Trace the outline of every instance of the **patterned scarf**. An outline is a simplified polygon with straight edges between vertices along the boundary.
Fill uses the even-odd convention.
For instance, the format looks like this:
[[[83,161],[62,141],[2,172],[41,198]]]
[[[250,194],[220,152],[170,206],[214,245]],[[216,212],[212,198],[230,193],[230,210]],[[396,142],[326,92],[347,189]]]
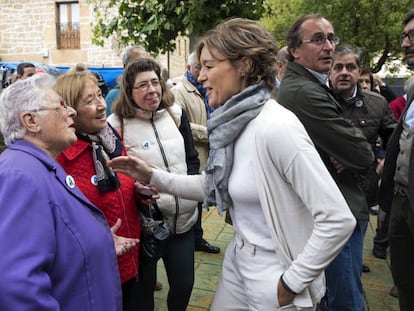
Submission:
[[[92,155],[95,166],[98,187],[100,192],[108,192],[119,188],[120,184],[116,173],[109,167],[105,164],[108,160],[122,155],[122,145],[120,137],[108,123],[105,128],[94,134],[79,133],[77,134],[78,138],[91,143],[92,149]]]
[[[211,118],[210,117],[210,115],[214,110],[214,108],[210,107],[208,103],[208,98],[206,89],[205,89],[201,83],[197,82],[195,78],[193,77],[189,71],[186,71],[184,75],[190,83],[194,85],[199,92],[203,97],[204,98],[204,102],[207,114],[207,119]]]
[[[232,202],[228,192],[228,181],[231,171],[233,163],[234,142],[247,124],[259,114],[262,109],[264,104],[271,96],[263,81],[258,84],[250,86],[245,89],[240,93],[232,97],[222,106],[216,109],[208,122],[207,128],[209,133],[210,151],[205,173],[206,173],[206,206],[216,205],[220,214],[232,206]]]

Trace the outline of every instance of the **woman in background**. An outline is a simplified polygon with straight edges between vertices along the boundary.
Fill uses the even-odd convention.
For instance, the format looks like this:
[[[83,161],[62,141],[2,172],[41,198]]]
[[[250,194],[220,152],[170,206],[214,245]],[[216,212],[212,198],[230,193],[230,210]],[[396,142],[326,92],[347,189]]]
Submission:
[[[156,167],[165,171],[183,174],[199,174],[199,162],[192,138],[192,133],[188,119],[181,107],[174,103],[174,97],[162,78],[160,66],[152,59],[146,58],[136,60],[128,65],[124,73],[119,95],[112,109],[113,113],[107,119],[121,135],[125,144],[127,154],[141,157]],[[197,219],[197,202],[186,200],[164,193],[160,193],[160,198],[157,203],[162,213],[168,220],[171,230],[171,234],[166,252],[162,258],[167,274],[169,285],[169,289],[167,301],[169,311],[185,311],[189,301],[194,281],[194,244],[193,227]],[[141,304],[141,310],[153,311],[154,307],[154,292],[156,277],[156,262],[143,262],[141,266],[139,286],[139,300]]]

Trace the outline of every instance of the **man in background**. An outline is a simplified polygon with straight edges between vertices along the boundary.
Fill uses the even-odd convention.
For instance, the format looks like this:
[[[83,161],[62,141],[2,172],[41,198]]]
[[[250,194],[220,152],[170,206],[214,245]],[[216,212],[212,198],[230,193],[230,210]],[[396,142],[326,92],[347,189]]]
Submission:
[[[133,46],[127,47],[122,55],[122,62],[124,70],[128,64],[138,59],[145,58],[149,58],[150,54],[146,51],[144,47],[140,45]],[[112,89],[108,93],[105,99],[107,106],[106,114],[108,117],[111,113],[111,108],[113,103],[117,97],[119,93],[120,89],[120,76],[117,79],[117,85]]]
[[[183,108],[187,114],[190,122],[194,144],[198,152],[200,163],[200,174],[205,168],[209,153],[209,143],[207,131],[207,122],[213,109],[208,104],[208,99],[205,88],[197,80],[201,67],[195,58],[194,52],[189,55],[183,79],[170,89],[175,97],[175,102]],[[197,222],[194,226],[195,250],[210,253],[220,253],[220,248],[209,244],[203,237],[203,231],[201,222],[202,214],[202,207],[203,203],[199,201],[198,206],[199,212]]]
[[[36,73],[36,69],[34,64],[27,62],[22,62],[17,66],[16,73],[16,77],[17,79],[21,79],[23,80],[28,78],[32,76]]]
[[[288,51],[287,46],[281,48],[278,52],[276,56],[276,63],[277,71],[276,82],[276,86],[277,90],[279,90],[281,82],[285,73],[287,64],[288,62],[288,55],[289,55]]]
[[[289,62],[277,98],[279,103],[295,113],[304,126],[318,151],[327,168],[336,182],[354,215],[358,221],[353,234],[337,257],[331,262],[326,271],[328,302],[330,310],[338,310],[361,311],[365,310],[365,304],[361,280],[362,258],[364,235],[364,223],[369,219],[368,208],[364,193],[358,181],[357,175],[368,172],[374,161],[374,157],[371,146],[359,128],[353,126],[351,122],[342,116],[342,110],[333,92],[328,86],[328,73],[331,69],[335,47],[339,42],[339,38],[335,35],[332,23],[319,14],[310,14],[302,16],[293,23],[288,32],[287,38],[289,55]]]
[[[370,144],[375,155],[375,159],[370,170],[367,174],[363,174],[358,178],[364,191],[369,209],[378,205],[378,185],[383,166],[385,153],[384,149],[395,127],[396,122],[385,98],[379,94],[368,90],[364,90],[359,83],[360,73],[362,69],[361,52],[357,49],[347,46],[343,46],[335,50],[332,67],[330,71],[330,86],[337,95],[337,99],[343,110],[343,116],[351,121],[353,125],[361,129]],[[362,272],[370,272],[369,266],[363,265]],[[364,221],[363,227],[366,232],[368,221]],[[379,137],[382,142],[381,149],[377,143]]]
[[[414,267],[412,263],[414,258],[414,151],[414,91],[412,87],[408,92],[406,106],[387,147],[387,153],[380,187],[379,198],[380,207],[390,214],[388,236],[390,248],[391,270],[395,284],[398,286],[398,297],[401,311],[414,310]],[[399,38],[409,69],[414,69],[414,9],[410,9],[403,21],[403,31]]]

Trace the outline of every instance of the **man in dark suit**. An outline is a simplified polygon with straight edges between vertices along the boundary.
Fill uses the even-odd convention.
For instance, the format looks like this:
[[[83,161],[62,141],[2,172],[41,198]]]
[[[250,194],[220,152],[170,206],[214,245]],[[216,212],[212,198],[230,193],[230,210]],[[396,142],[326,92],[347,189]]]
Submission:
[[[414,257],[414,151],[414,88],[408,91],[406,107],[388,144],[386,157],[380,189],[379,198],[380,207],[390,213],[389,236],[391,263],[391,269],[395,284],[398,285],[400,310],[414,310],[414,267],[413,263]],[[403,21],[404,29],[399,38],[401,45],[406,57],[408,67],[414,70],[414,9],[410,9]]]
[[[289,61],[278,95],[278,102],[295,113],[303,124],[320,154],[322,159],[336,182],[358,222],[353,234],[341,252],[329,266],[326,271],[329,307],[332,310],[364,311],[365,307],[361,280],[363,243],[365,230],[369,217],[369,212],[364,193],[358,181],[359,174],[368,172],[374,161],[373,149],[359,128],[355,127],[350,120],[344,118],[342,108],[335,98],[335,94],[328,86],[328,73],[332,66],[335,47],[339,40],[335,35],[333,25],[322,16],[318,14],[301,16],[290,28],[287,36],[289,56]]]

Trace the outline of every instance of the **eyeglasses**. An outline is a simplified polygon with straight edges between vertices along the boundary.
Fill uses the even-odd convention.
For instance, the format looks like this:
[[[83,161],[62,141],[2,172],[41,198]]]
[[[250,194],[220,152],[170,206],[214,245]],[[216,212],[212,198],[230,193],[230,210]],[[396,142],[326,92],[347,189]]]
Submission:
[[[134,90],[138,90],[144,92],[148,90],[150,86],[157,88],[159,85],[160,87],[160,81],[157,79],[156,79],[149,81],[145,81],[141,82],[134,86],[133,87]]]
[[[315,46],[320,46],[324,45],[327,40],[329,41],[331,45],[335,45],[339,44],[340,40],[340,38],[336,36],[332,35],[328,35],[327,37],[321,36],[309,39],[303,40],[302,39],[301,43],[311,43],[317,45]]]
[[[412,29],[407,32],[403,32],[399,37],[399,43],[402,44],[402,43],[407,36],[410,41],[414,42],[414,29]]]
[[[62,109],[66,111],[68,107],[64,100],[60,100],[58,105],[48,106],[44,106],[37,109],[31,110],[34,112],[42,111],[45,110],[49,110]]]

